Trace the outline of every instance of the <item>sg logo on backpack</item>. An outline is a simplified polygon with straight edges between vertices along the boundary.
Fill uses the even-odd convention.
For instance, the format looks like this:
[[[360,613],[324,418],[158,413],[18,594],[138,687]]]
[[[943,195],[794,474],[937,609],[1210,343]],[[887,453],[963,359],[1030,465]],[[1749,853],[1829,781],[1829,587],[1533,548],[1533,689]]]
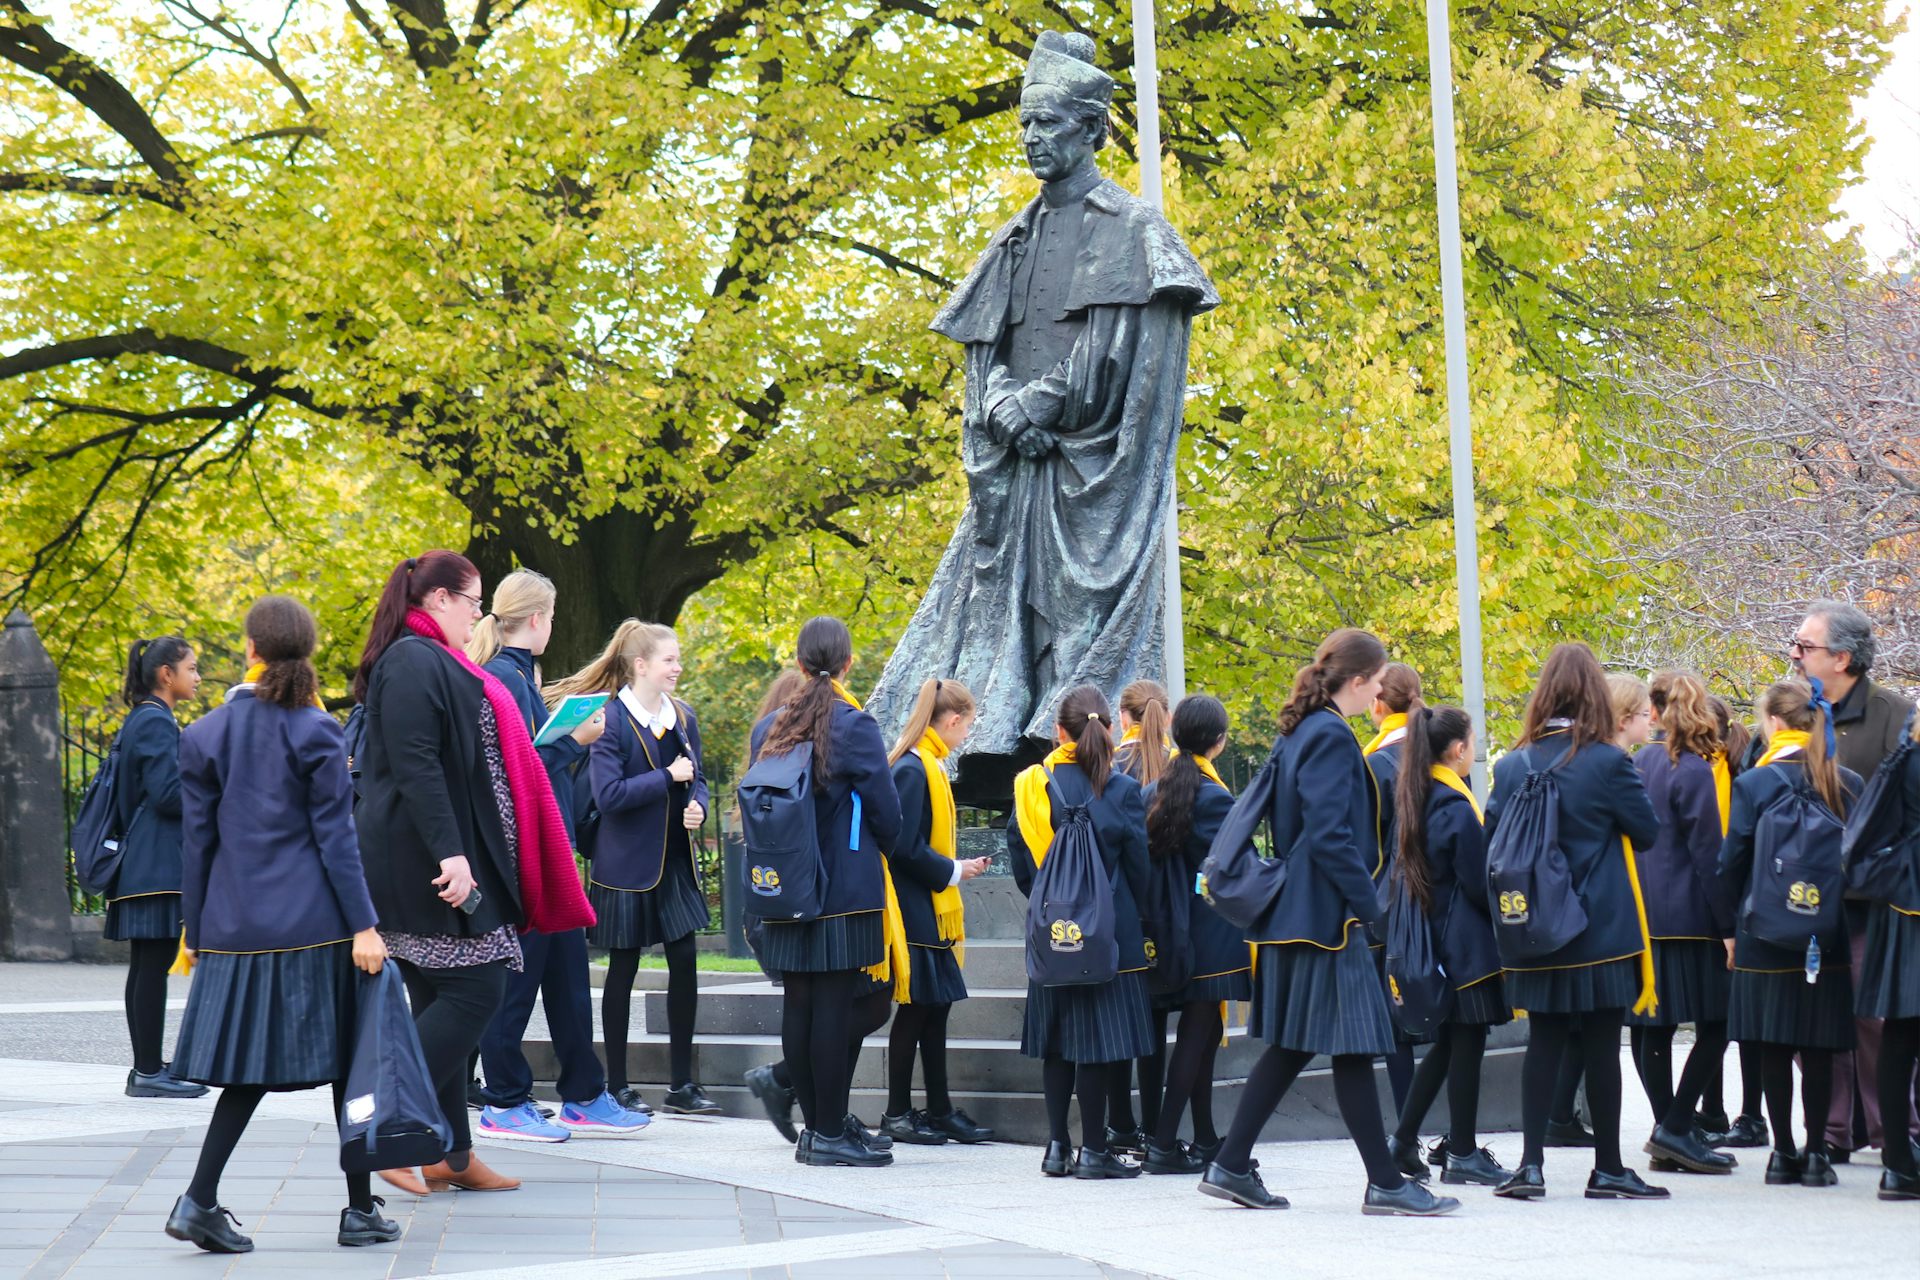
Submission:
[[[1814,916],[1819,915],[1822,897],[1820,887],[1807,881],[1796,881],[1789,888],[1787,899],[1788,909],[1798,914]]]
[[[756,866],[751,869],[751,884],[753,892],[762,896],[778,896],[781,892],[779,872],[774,868],[765,866]]]
[[[1058,919],[1052,922],[1050,933],[1050,945],[1053,950],[1067,953],[1080,952],[1084,946],[1082,930],[1079,924],[1072,920]]]
[[[1405,1002],[1396,977],[1389,973],[1388,980],[1389,992],[1394,1005],[1403,1007]]]
[[[1158,964],[1158,949],[1153,939],[1147,937],[1143,942],[1144,955],[1151,967]]]
[[[1499,894],[1498,903],[1502,923],[1510,925],[1524,924],[1529,919],[1528,902],[1525,893],[1517,891],[1507,891]]]

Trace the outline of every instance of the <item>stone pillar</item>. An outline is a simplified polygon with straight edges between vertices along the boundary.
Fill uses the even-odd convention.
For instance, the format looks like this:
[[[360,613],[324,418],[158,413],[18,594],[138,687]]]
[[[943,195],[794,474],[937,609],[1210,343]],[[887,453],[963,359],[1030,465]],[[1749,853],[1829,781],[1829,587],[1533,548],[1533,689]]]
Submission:
[[[26,613],[15,608],[0,631],[0,955],[13,960],[70,960],[72,955],[71,905],[66,884],[65,822],[57,671]]]

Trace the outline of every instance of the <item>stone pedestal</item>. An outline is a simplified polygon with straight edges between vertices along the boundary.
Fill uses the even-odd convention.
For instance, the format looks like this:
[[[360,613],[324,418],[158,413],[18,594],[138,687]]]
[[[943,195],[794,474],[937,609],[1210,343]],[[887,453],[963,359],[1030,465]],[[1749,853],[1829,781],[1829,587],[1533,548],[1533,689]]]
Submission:
[[[65,816],[61,769],[60,714],[57,671],[26,613],[15,609],[0,630],[0,954],[11,960],[66,960],[72,958],[71,907],[66,885]]]

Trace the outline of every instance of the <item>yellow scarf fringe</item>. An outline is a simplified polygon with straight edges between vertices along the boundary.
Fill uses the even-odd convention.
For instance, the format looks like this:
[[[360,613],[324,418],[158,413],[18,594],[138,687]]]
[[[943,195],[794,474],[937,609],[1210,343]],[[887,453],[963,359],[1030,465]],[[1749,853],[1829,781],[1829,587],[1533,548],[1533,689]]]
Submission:
[[[1647,1014],[1653,1012],[1658,1004],[1649,924],[1634,851],[1630,840],[1622,835],[1622,846],[1631,889],[1635,903],[1637,921],[1644,946],[1637,959],[1641,980],[1641,993],[1632,1010],[1636,1014]]]
[[[1404,713],[1392,713],[1383,720],[1376,735],[1363,749],[1363,756],[1370,756],[1388,744],[1387,739],[1394,733],[1405,728],[1409,717]]]

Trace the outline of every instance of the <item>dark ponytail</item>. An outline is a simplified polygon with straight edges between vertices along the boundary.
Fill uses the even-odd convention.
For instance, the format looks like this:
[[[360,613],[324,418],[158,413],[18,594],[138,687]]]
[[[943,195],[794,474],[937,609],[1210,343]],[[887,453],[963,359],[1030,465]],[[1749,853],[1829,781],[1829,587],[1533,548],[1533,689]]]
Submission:
[[[1114,746],[1111,732],[1112,712],[1104,694],[1094,685],[1082,685],[1068,692],[1061,701],[1057,722],[1075,746],[1075,762],[1087,776],[1096,797],[1102,795],[1112,770]]]
[[[265,669],[254,686],[255,699],[290,710],[314,706],[318,691],[318,678],[311,660],[317,644],[317,629],[313,616],[304,605],[288,596],[270,595],[256,602],[246,616],[245,631]]]
[[[829,777],[830,726],[835,704],[840,699],[832,685],[848,668],[852,658],[852,640],[845,623],[831,616],[816,616],[802,626],[796,644],[796,665],[806,682],[800,693],[781,709],[761,747],[762,755],[780,755],[807,741],[813,745],[812,761],[815,779],[823,783]]]
[[[354,702],[364,702],[374,665],[390,646],[406,633],[406,615],[435,590],[443,589],[455,594],[479,579],[479,572],[466,557],[448,550],[430,550],[419,557],[403,560],[394,568],[382,590],[352,688]]]
[[[123,679],[122,697],[129,706],[135,706],[153,696],[162,668],[179,667],[193,651],[182,637],[169,635],[151,639],[136,640],[130,647]]]
[[[1313,712],[1333,705],[1333,695],[1356,677],[1368,677],[1385,667],[1387,659],[1384,645],[1370,633],[1354,628],[1342,628],[1329,635],[1317,649],[1313,662],[1298,672],[1288,699],[1279,715],[1279,735],[1288,736]]]
[[[1431,776],[1432,769],[1454,743],[1464,740],[1472,731],[1472,720],[1464,710],[1452,707],[1430,708],[1422,705],[1410,713],[1395,794],[1395,818],[1397,830],[1396,867],[1412,898],[1427,912],[1432,909],[1432,873],[1426,847],[1426,807],[1431,788],[1437,784]]]
[[[1146,820],[1150,855],[1156,860],[1179,856],[1190,833],[1193,804],[1205,779],[1198,763],[1228,733],[1229,718],[1221,701],[1206,695],[1192,695],[1179,702],[1171,721],[1173,744],[1179,749],[1158,780]]]

